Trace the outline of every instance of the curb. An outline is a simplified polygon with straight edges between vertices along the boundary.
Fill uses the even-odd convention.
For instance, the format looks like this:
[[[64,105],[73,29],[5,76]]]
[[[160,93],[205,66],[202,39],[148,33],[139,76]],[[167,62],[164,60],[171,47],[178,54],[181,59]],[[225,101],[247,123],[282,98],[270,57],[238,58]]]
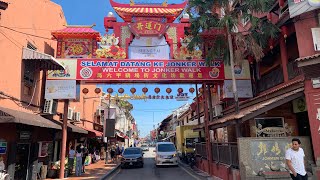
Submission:
[[[100,180],[105,180],[109,177],[118,169],[119,169],[119,168],[121,164],[118,164],[118,165],[108,172],[102,177],[101,176]]]

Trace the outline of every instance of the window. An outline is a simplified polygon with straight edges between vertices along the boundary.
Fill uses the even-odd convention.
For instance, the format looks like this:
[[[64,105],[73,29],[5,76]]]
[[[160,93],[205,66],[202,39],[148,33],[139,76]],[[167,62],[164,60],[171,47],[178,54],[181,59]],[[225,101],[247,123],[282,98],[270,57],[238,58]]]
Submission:
[[[35,70],[35,63],[31,61],[24,61],[24,81],[26,86],[31,86],[31,87],[33,86],[35,77],[34,78]]]
[[[27,48],[33,50],[37,50],[37,47],[31,43],[29,41],[27,44]]]

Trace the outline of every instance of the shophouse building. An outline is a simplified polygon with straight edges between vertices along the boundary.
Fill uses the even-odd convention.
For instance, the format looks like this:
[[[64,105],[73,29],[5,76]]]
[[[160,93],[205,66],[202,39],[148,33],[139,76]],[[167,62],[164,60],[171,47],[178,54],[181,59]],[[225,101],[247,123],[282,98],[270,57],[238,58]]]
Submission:
[[[61,122],[54,120],[44,112],[45,103],[44,98],[46,74],[48,70],[63,70],[64,66],[55,59],[55,51],[57,42],[51,39],[51,31],[62,28],[66,23],[62,8],[58,5],[50,1],[28,1],[22,0],[14,3],[8,3],[0,1],[1,10],[0,31],[0,47],[1,51],[0,56],[1,61],[0,74],[0,135],[1,149],[0,156],[4,158],[5,167],[11,178],[18,179],[35,179],[41,165],[48,165],[55,159],[59,159],[57,152],[58,146],[55,146],[54,141],[59,139],[59,133],[61,133]],[[69,132],[75,136],[80,136],[88,132],[84,130],[76,127],[69,124]]]

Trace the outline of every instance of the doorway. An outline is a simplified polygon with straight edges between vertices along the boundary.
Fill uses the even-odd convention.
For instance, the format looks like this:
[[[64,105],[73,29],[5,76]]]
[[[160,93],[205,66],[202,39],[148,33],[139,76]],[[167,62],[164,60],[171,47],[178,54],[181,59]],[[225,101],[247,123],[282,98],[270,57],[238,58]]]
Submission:
[[[14,179],[17,180],[27,180],[28,174],[29,165],[30,151],[30,144],[26,143],[18,143],[17,146],[16,156],[15,167],[15,174]]]

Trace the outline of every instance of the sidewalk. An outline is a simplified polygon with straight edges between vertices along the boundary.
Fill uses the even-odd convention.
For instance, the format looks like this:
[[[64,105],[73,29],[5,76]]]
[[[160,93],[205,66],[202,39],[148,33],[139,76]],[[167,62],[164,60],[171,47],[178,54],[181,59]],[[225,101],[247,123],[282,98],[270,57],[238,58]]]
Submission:
[[[99,161],[95,163],[85,167],[85,173],[80,176],[81,177],[76,177],[74,172],[72,173],[74,174],[69,177],[63,179],[74,180],[86,179],[95,180],[99,180],[109,172],[119,165],[114,163],[105,164],[105,162],[106,161],[102,160]]]
[[[82,177],[75,177],[75,175],[74,173],[71,177],[65,178],[68,179],[72,180],[79,179],[88,179],[97,180],[101,179],[104,175],[111,171],[111,170],[117,166],[118,165],[113,163],[107,164],[106,165],[104,160],[100,160],[100,161],[85,167],[85,173],[80,176]]]

